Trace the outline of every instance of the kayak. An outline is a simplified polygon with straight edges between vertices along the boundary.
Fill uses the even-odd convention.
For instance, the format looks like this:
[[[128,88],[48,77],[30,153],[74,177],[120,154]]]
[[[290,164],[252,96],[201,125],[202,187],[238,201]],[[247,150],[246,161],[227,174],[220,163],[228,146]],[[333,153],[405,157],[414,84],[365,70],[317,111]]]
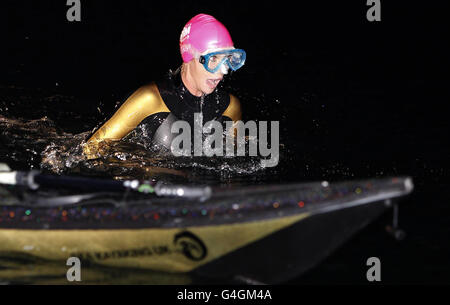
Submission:
[[[302,274],[316,265],[340,246],[354,234],[394,205],[394,201],[412,192],[414,183],[410,177],[390,177],[384,178],[335,182],[322,181],[318,182],[208,188],[208,197],[182,197],[178,191],[167,196],[125,191],[81,192],[72,190],[64,192],[61,188],[42,188],[35,190],[16,185],[0,185],[0,280],[10,278],[14,268],[1,267],[2,261],[16,262],[22,260],[31,263],[64,266],[69,257],[78,257],[83,266],[145,270],[173,275],[180,275],[186,279],[202,278],[220,282],[233,281],[274,284],[284,282]]]

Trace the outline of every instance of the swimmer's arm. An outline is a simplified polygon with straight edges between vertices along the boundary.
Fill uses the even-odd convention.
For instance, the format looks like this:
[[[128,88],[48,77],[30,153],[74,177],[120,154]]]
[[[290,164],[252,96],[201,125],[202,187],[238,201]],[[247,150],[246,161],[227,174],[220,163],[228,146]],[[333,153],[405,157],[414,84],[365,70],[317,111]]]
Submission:
[[[242,118],[241,106],[240,102],[238,98],[231,94],[230,95],[230,103],[229,105],[223,114],[223,116],[225,116],[229,118],[233,121],[233,127],[230,131],[235,137],[237,133],[237,129],[235,129],[237,122],[241,120]]]
[[[130,132],[137,127],[140,122],[148,116],[160,112],[169,112],[166,106],[163,102],[160,96],[156,85],[154,83],[141,87],[132,94],[106,123],[99,129],[95,133],[88,141],[85,146],[84,149],[85,154],[90,158],[99,153],[98,148],[98,143],[105,140],[120,140]]]

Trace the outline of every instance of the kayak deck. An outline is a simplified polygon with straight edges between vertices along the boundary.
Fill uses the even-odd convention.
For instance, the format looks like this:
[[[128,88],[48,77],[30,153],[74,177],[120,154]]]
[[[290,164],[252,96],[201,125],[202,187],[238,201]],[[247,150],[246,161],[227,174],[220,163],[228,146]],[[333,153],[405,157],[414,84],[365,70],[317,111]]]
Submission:
[[[64,264],[68,257],[79,257],[84,265],[142,269],[175,274],[188,274],[194,277],[223,279],[248,278],[265,283],[277,283],[299,275],[315,265],[342,244],[356,232],[380,215],[391,206],[391,200],[409,194],[413,188],[411,178],[385,178],[360,181],[332,183],[325,182],[215,189],[210,199],[204,202],[179,198],[147,198],[142,196],[111,194],[91,198],[76,205],[33,206],[33,200],[24,201],[0,206],[0,258],[15,257],[25,257],[30,261]],[[40,198],[45,201],[45,194],[39,194]],[[7,190],[11,194],[15,190]]]
[[[197,226],[227,224],[269,219],[306,213],[311,214],[324,213],[353,206],[402,196],[411,192],[413,187],[411,178],[385,178],[378,179],[332,183],[326,182],[240,187],[215,188],[212,197],[204,202],[182,198],[153,197],[130,193],[92,193],[56,195],[48,191],[36,192],[3,188],[3,192],[10,192],[9,196],[2,195],[3,199],[0,203],[0,228],[43,229],[88,229],[141,228],[176,228],[193,225]],[[73,197],[86,198],[76,204],[70,204]],[[13,195],[13,191],[21,195]]]

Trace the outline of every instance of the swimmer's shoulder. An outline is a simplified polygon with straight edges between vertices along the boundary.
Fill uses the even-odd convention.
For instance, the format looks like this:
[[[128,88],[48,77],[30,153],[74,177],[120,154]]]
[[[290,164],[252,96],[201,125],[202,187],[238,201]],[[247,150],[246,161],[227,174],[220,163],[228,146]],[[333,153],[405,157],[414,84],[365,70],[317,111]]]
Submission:
[[[124,104],[124,106],[129,106],[133,108],[139,108],[145,112],[146,116],[154,114],[160,112],[170,112],[163,100],[160,94],[158,87],[155,82],[151,82],[140,87],[130,96]]]
[[[242,116],[241,108],[241,104],[238,98],[232,94],[229,94],[229,104],[225,111],[224,110],[223,116],[225,116],[229,118],[233,121],[237,121],[241,120]]]

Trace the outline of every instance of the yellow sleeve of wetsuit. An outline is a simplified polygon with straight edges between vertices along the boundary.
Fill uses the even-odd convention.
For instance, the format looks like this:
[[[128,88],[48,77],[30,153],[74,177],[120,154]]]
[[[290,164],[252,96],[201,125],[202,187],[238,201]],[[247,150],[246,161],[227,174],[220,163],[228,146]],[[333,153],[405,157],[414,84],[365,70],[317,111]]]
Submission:
[[[242,116],[241,111],[241,107],[240,102],[238,98],[231,94],[230,95],[230,103],[229,105],[223,114],[223,116],[227,116],[228,117],[234,122],[241,120]]]
[[[241,120],[242,119],[241,106],[240,102],[238,98],[231,94],[230,95],[230,103],[229,105],[223,114],[223,116],[225,116],[229,118],[234,122],[233,126],[235,126],[236,122]],[[233,133],[235,137],[237,133],[237,130],[233,128],[234,132]]]
[[[120,140],[130,132],[135,129],[142,120],[151,115],[160,112],[170,112],[160,96],[159,91],[155,83],[151,83],[151,84],[141,87],[132,94],[106,123],[99,129],[95,133],[88,141],[84,147],[83,151],[89,158],[93,158],[99,153],[97,144],[104,140]]]

